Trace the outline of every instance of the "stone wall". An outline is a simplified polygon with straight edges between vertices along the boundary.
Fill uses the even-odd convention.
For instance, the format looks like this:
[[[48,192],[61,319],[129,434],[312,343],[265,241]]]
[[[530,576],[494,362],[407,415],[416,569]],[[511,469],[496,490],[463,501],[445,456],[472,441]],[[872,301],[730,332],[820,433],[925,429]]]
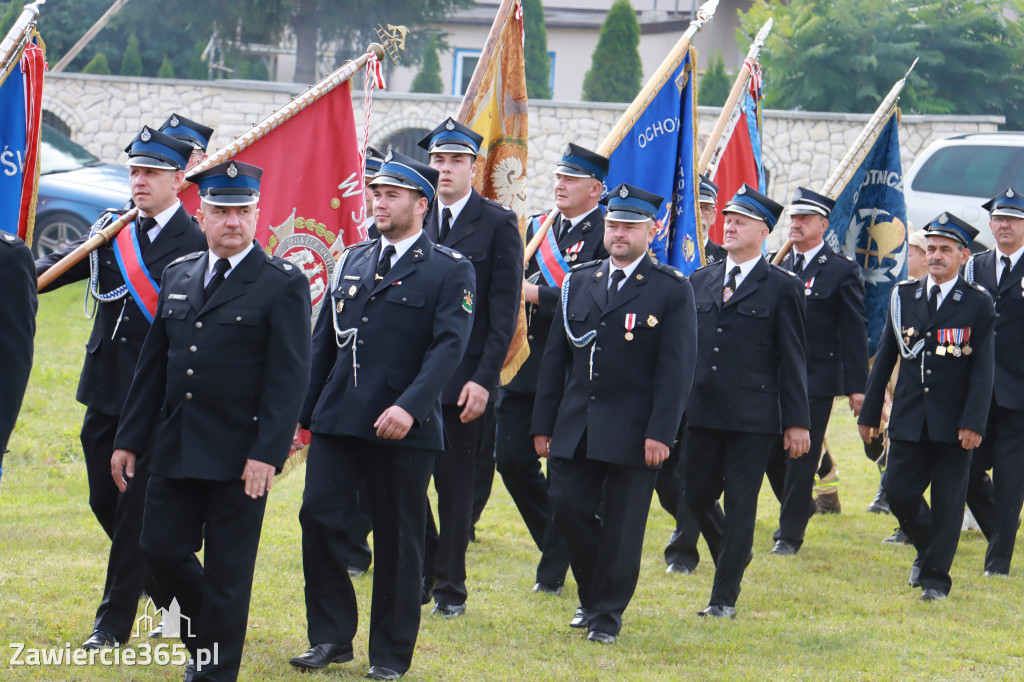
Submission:
[[[70,127],[72,137],[104,161],[119,163],[124,161],[122,150],[145,122],[157,126],[173,111],[216,128],[212,146],[222,146],[304,90],[301,85],[242,81],[195,81],[73,74],[47,74],[42,106]],[[781,111],[764,112],[764,161],[771,178],[769,194],[784,205],[797,185],[820,187],[862,129],[868,115]],[[571,141],[595,149],[624,110],[626,105],[541,101],[530,103],[530,153],[527,172],[531,212],[542,210],[551,198],[552,173],[565,143]],[[436,95],[396,94],[376,93],[371,122],[371,144],[381,147],[396,137],[434,128],[443,118],[456,112],[461,98]],[[960,133],[995,131],[1004,119],[996,116],[905,116],[900,127],[903,165],[907,171],[918,153],[934,140]],[[718,108],[700,107],[699,129],[710,132],[718,115]],[[361,85],[354,89],[357,127],[361,135],[362,89]]]

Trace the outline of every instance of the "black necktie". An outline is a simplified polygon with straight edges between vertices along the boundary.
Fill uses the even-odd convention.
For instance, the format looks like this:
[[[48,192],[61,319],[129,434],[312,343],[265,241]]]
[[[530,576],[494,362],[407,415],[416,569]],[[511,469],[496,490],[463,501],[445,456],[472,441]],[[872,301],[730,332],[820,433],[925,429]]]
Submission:
[[[620,269],[614,269],[610,276],[610,283],[607,292],[607,302],[610,302],[619,289],[620,284],[625,277],[624,271]]]
[[[1008,274],[1012,267],[1011,261],[1009,257],[1004,255],[1000,257],[1003,267],[997,284],[997,288],[1001,289],[1004,282],[1007,278]]]
[[[737,276],[741,273],[741,269],[738,265],[733,267],[729,274],[729,277],[723,290],[723,302],[727,302],[735,292],[737,285]]]
[[[935,284],[930,289],[928,305],[930,314],[933,318],[936,313],[939,304],[938,297],[941,290],[939,285]]]
[[[798,252],[794,261],[794,265],[793,272],[799,276],[804,268],[804,255]]]
[[[148,234],[149,230],[157,226],[157,222],[155,218],[147,217],[139,219],[137,234],[140,246],[140,250],[144,253],[151,244],[151,240]]]
[[[558,236],[559,241],[565,237],[572,228],[572,222],[568,219],[564,218],[561,222],[560,232]]]
[[[376,270],[376,279],[379,280],[385,278],[391,268],[391,264],[392,256],[397,252],[393,245],[388,244],[382,251],[380,260],[378,262]]]
[[[209,301],[224,281],[226,273],[232,268],[229,260],[224,258],[219,258],[214,265],[214,274],[205,288],[205,300]]]
[[[443,244],[445,241],[451,229],[451,220],[452,214],[450,208],[444,208],[442,212],[441,226],[439,233],[439,244]]]

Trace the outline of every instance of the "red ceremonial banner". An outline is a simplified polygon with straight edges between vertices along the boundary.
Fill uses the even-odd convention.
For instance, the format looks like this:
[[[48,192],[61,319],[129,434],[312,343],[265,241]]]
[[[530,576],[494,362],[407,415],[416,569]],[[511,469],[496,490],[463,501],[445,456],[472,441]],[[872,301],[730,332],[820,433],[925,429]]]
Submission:
[[[714,243],[722,244],[724,221],[722,211],[726,202],[732,198],[744,183],[756,188],[759,184],[757,169],[746,116],[741,116],[719,161],[714,181],[718,186],[718,206],[716,219],[710,230],[710,238]]]
[[[241,151],[233,158],[263,168],[256,237],[267,253],[285,258],[305,273],[310,282],[314,319],[328,293],[336,258],[345,246],[361,240],[360,229],[365,219],[363,177],[350,92],[350,83],[346,81]],[[191,184],[178,195],[188,211],[194,214],[199,206],[197,186]]]

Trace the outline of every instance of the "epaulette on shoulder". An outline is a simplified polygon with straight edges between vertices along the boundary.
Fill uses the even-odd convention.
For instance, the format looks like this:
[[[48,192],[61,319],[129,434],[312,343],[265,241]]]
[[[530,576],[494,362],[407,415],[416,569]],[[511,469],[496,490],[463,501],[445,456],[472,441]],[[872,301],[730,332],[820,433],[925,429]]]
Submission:
[[[0,232],[0,243],[3,243],[13,247],[17,245],[21,241],[18,237],[10,233],[6,232]]]
[[[291,275],[293,271],[297,271],[297,267],[287,260],[286,259],[268,254],[267,259],[268,263],[284,273]]]
[[[507,211],[513,210],[508,206],[502,204],[487,197],[482,197],[484,202]]]
[[[838,255],[839,255],[846,260],[852,263],[856,264],[856,262],[854,258],[844,253],[839,252]]]
[[[981,285],[980,285],[976,282],[972,282],[968,284],[973,288],[979,291],[988,295],[988,293],[986,289]]]
[[[439,244],[434,243],[433,246],[434,249],[450,257],[455,260],[461,260],[465,257],[459,252],[449,247]]]
[[[180,257],[170,263],[167,267],[170,267],[182,263],[194,260],[204,255],[205,251],[199,251],[190,253]]]
[[[775,270],[785,274],[790,277],[798,279],[800,278],[794,273],[780,266],[773,263],[769,263],[770,267]]]
[[[594,260],[576,264],[572,266],[571,270],[576,271],[598,266],[606,262],[602,259],[597,259],[599,260]]]
[[[897,283],[896,286],[913,285],[917,284],[918,280],[914,278],[908,278]]]
[[[350,251],[365,246],[374,244],[376,240],[371,239],[367,239],[362,241],[354,243],[345,247],[345,251]]]
[[[653,263],[655,270],[671,276],[675,279],[685,279],[685,275],[681,271],[676,268],[666,264],[658,262]]]

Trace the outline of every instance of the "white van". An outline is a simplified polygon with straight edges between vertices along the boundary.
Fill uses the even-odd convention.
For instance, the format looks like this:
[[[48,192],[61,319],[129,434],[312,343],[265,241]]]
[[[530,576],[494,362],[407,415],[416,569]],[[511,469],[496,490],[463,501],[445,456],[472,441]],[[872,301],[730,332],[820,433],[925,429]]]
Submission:
[[[934,142],[918,156],[906,178],[904,189],[908,218],[916,230],[944,211],[949,211],[980,230],[975,243],[975,251],[994,247],[994,241],[988,225],[988,213],[981,208],[982,204],[1009,186],[1024,192],[1024,132],[998,132],[962,134]]]

